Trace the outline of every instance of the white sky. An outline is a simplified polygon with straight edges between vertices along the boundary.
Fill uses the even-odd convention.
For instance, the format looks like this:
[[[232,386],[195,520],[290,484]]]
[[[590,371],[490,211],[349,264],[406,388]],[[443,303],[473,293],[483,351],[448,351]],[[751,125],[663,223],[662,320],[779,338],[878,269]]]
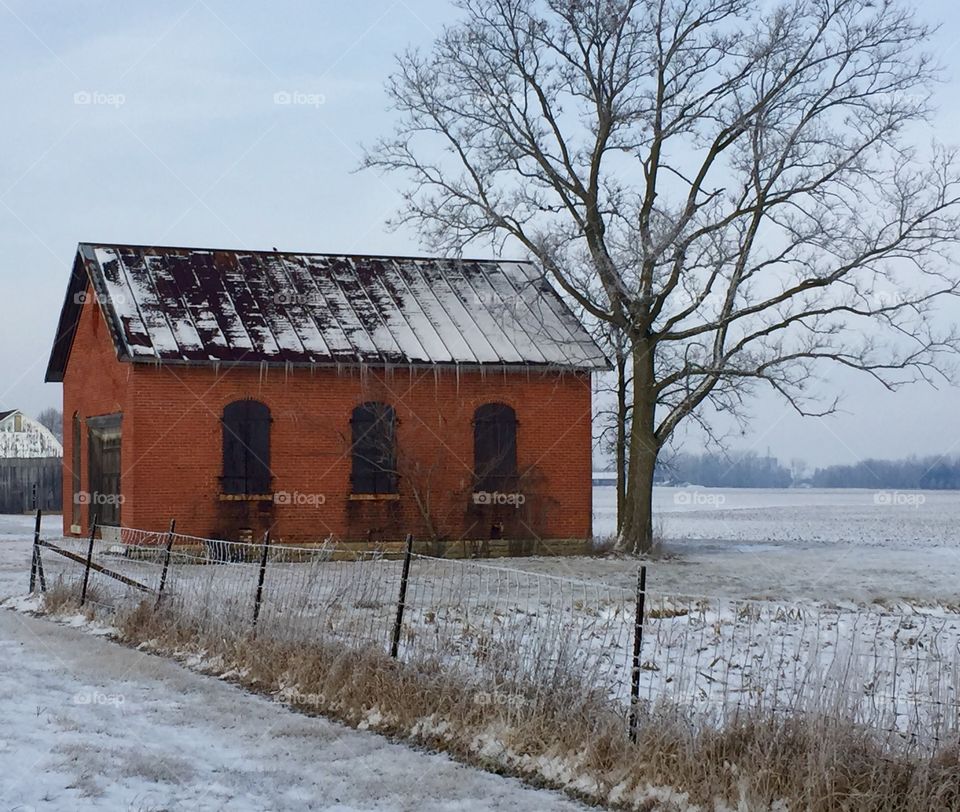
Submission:
[[[414,232],[388,233],[384,222],[399,204],[399,179],[356,173],[360,145],[388,131],[392,119],[382,87],[397,52],[412,44],[426,46],[454,11],[446,0],[365,0],[361,2],[265,3],[186,0],[146,4],[83,0],[0,0],[0,97],[4,102],[0,141],[0,324],[0,408],[21,408],[31,414],[60,402],[60,387],[41,382],[77,242],[92,241],[358,253],[423,253]],[[824,420],[799,419],[770,397],[756,401],[750,430],[735,445],[823,464],[861,458],[960,451],[960,390],[916,387],[893,395],[867,380],[845,375],[828,390],[844,393],[844,413]],[[952,3],[936,0],[921,5],[925,18],[944,23],[935,45],[947,68],[948,83],[940,89],[941,114],[933,135],[951,142],[960,130],[960,20]],[[275,104],[277,93],[295,94],[299,104]]]

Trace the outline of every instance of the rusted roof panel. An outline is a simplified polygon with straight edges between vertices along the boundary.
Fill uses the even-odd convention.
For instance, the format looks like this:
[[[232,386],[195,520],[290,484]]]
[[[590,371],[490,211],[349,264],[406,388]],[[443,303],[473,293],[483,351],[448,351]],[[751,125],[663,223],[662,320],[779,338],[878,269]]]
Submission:
[[[607,360],[546,279],[531,262],[302,254],[94,244],[83,243],[79,247],[47,380],[62,380],[78,309],[74,301],[88,282],[99,298],[121,358],[137,361],[192,363],[491,365],[546,366],[587,370],[608,368]]]

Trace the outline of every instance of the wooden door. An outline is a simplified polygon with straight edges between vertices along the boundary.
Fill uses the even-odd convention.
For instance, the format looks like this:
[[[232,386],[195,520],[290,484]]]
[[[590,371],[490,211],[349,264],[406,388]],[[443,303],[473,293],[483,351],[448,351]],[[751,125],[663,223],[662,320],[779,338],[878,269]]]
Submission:
[[[121,487],[121,415],[111,415],[88,419],[89,475],[89,512],[88,519],[91,524],[96,515],[101,526],[120,526],[122,498]]]

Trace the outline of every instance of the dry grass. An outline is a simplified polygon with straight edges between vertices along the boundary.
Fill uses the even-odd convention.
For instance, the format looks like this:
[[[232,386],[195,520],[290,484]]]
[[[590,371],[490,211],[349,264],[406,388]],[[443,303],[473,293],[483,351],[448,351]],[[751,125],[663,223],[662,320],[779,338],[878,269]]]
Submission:
[[[262,640],[226,627],[216,636],[210,628],[184,621],[174,602],[154,613],[152,598],[110,617],[126,642],[173,655],[203,654],[218,673],[230,671],[234,680],[252,690],[275,695],[306,712],[322,714],[451,753],[462,760],[612,806],[673,812],[699,805],[701,809],[777,810],[886,810],[912,812],[960,808],[960,746],[945,747],[930,755],[883,739],[883,733],[842,722],[843,708],[821,707],[816,715],[745,715],[721,728],[685,716],[683,707],[644,708],[636,744],[627,739],[622,708],[585,685],[583,674],[572,667],[548,668],[522,685],[502,682],[480,686],[437,662],[400,663],[378,650],[342,648],[332,644],[286,643],[268,639],[269,627],[261,628]],[[55,613],[76,613],[78,588],[57,583],[47,592],[45,609]],[[474,656],[491,657],[487,673],[518,673],[497,667],[495,646],[477,648]],[[671,618],[684,613],[668,604],[652,610]],[[84,612],[91,616],[101,601],[95,589]],[[580,654],[577,650],[553,652],[561,664]],[[671,787],[675,796],[652,788]]]
[[[783,808],[820,812],[839,810],[883,810],[913,812],[960,809],[960,746],[947,747],[930,757],[890,747],[875,732],[832,719],[830,715],[744,718],[721,729],[695,724],[676,709],[647,709],[641,719],[636,744],[626,738],[623,717],[615,705],[573,681],[528,695],[521,686],[489,685],[484,693],[445,671],[440,665],[412,667],[393,660],[380,651],[342,649],[329,645],[307,646],[246,637],[225,641],[183,624],[146,602],[114,620],[128,644],[148,643],[159,652],[202,652],[234,671],[236,681],[253,690],[280,695],[296,707],[420,743],[495,771],[519,775],[534,783],[558,787],[593,802],[639,809],[686,810],[691,802],[709,810],[719,803],[745,810]],[[650,787],[669,787],[686,798],[672,799]]]
[[[614,534],[598,537],[594,537],[588,546],[587,555],[593,557],[606,557],[617,553],[618,537]]]
[[[62,578],[58,578],[43,594],[43,611],[49,614],[58,615],[73,613],[82,613],[92,620],[96,612],[97,605],[103,605],[105,597],[95,585],[89,584],[86,597],[87,602],[82,608],[80,604],[80,593],[74,586],[65,584]]]

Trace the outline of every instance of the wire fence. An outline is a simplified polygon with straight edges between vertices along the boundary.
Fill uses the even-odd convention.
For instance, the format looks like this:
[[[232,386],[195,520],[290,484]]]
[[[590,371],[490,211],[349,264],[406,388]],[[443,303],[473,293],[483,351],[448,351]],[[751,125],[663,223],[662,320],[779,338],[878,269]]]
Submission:
[[[145,600],[154,601],[175,619],[225,639],[258,638],[301,644],[332,643],[342,647],[379,649],[413,665],[454,675],[476,689],[477,701],[540,707],[564,688],[589,692],[626,714],[633,708],[665,710],[695,725],[724,725],[744,714],[794,714],[810,712],[873,729],[895,747],[932,747],[957,740],[960,711],[960,615],[923,609],[905,613],[658,594],[655,589],[636,592],[604,583],[533,573],[478,561],[438,559],[409,550],[406,560],[390,560],[378,553],[355,553],[346,561],[333,544],[310,548],[263,544],[247,544],[122,528],[96,540],[66,539],[55,544],[72,558],[44,554],[47,582],[57,580],[73,591],[89,578],[89,600],[116,609],[133,608]]]

